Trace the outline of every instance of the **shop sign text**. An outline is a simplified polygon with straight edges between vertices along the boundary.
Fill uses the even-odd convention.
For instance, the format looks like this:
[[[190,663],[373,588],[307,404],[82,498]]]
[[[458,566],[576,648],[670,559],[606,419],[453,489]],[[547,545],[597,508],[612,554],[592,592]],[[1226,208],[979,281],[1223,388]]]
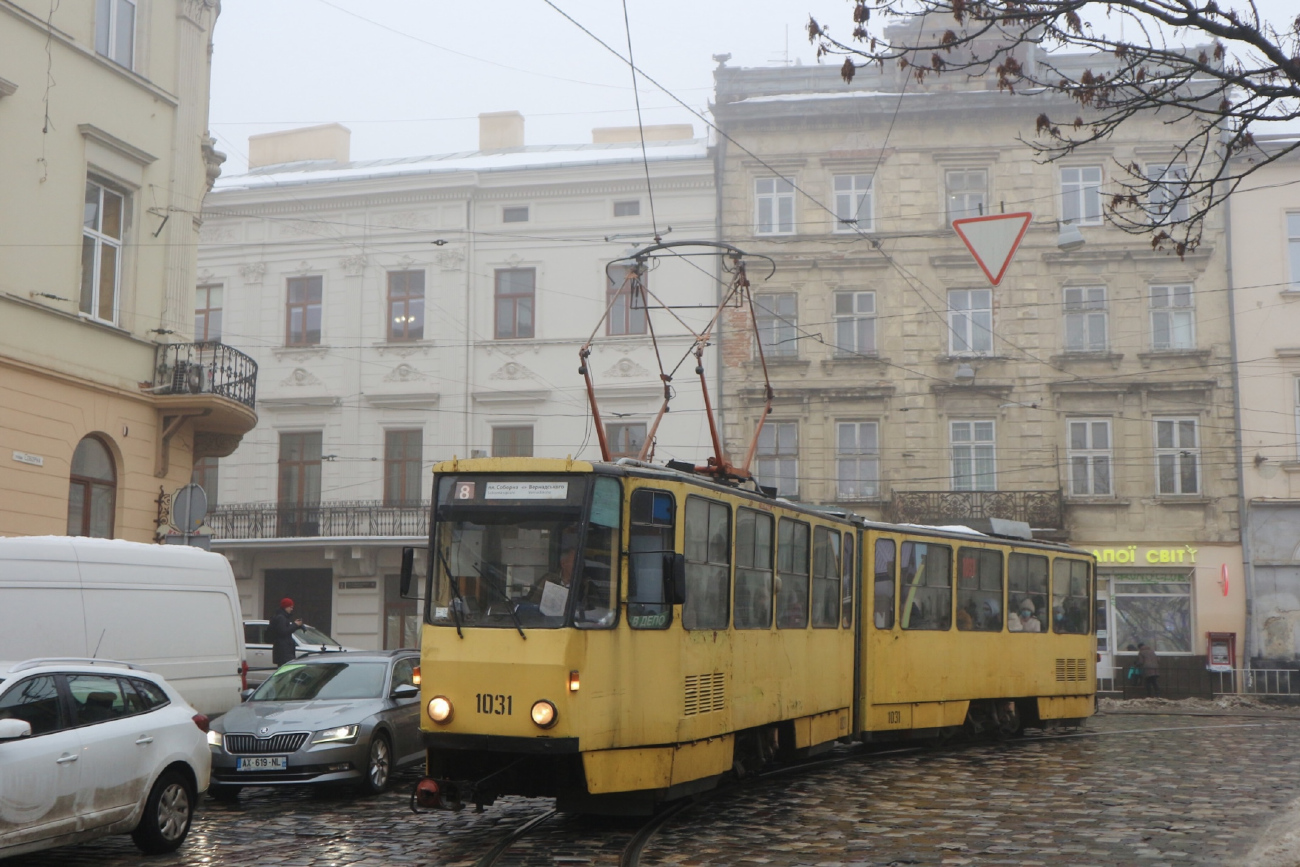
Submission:
[[[1150,565],[1196,564],[1197,549],[1186,545],[1181,547],[1153,548],[1145,550],[1140,557],[1138,546],[1095,549],[1093,553],[1099,563],[1133,564],[1145,562]]]

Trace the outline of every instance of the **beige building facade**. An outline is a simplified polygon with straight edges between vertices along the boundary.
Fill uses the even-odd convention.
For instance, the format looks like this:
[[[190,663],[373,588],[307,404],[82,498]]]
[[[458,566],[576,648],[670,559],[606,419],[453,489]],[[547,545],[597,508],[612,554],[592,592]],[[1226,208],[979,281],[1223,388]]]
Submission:
[[[0,182],[5,204],[0,214],[0,423],[0,535],[75,534],[152,541],[168,530],[167,496],[189,481],[194,454],[228,454],[255,422],[255,364],[220,344],[194,344],[194,280],[200,204],[223,159],[206,135],[212,30],[218,13],[217,0],[122,0],[54,6],[22,0],[0,0]]]
[[[1250,651],[1260,668],[1293,667],[1300,659],[1300,191],[1300,156],[1291,154],[1252,173],[1229,201],[1232,290],[1239,392],[1246,558],[1252,596]],[[1267,152],[1294,142],[1294,138],[1260,138],[1258,145]]]
[[[724,240],[776,260],[776,276],[754,286],[762,347],[776,397],[759,438],[755,467],[761,482],[799,500],[843,506],[871,518],[942,525],[996,517],[1029,522],[1038,536],[1063,540],[1099,555],[1097,629],[1104,676],[1125,663],[1128,646],[1151,642],[1189,691],[1204,690],[1207,632],[1236,634],[1238,664],[1246,625],[1239,530],[1224,215],[1211,216],[1201,248],[1181,259],[1107,225],[1101,214],[1119,164],[1135,163],[1177,184],[1176,142],[1157,119],[1135,122],[1110,139],[1051,164],[1038,164],[1017,137],[1032,138],[1039,113],[1078,113],[1043,96],[1012,96],[981,80],[938,78],[921,84],[893,71],[864,69],[846,86],[832,66],[750,69],[717,69],[715,113],[726,136],[717,145]],[[763,413],[763,375],[749,327],[735,315],[723,340],[723,410],[728,450],[742,455]],[[1018,212],[1034,215],[1001,284],[993,286],[951,227],[954,219]],[[1058,247],[1065,228],[1078,229],[1086,242]]]

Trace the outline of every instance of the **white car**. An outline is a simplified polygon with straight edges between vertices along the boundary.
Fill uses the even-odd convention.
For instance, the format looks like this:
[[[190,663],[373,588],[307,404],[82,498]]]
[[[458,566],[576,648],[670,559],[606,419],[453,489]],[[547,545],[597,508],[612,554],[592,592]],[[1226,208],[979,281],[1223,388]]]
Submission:
[[[196,712],[162,677],[130,664],[105,660],[53,658],[0,664],[0,858],[114,834],[130,833],[136,845],[148,855],[177,850],[188,834],[198,796],[209,787],[211,757],[207,742],[208,718]]]
[[[242,621],[244,626],[247,671],[246,682],[248,687],[260,685],[278,668],[272,661],[272,646],[268,634],[269,620],[246,620]],[[328,635],[310,625],[294,631],[293,636],[298,657],[320,653],[355,651],[359,648],[344,647]]]

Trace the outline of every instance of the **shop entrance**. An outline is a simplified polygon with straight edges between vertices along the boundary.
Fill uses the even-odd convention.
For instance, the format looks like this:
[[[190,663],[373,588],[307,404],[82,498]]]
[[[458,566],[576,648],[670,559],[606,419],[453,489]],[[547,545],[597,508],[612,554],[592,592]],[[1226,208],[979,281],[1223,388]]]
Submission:
[[[265,572],[263,610],[266,619],[279,610],[280,600],[285,597],[293,599],[295,604],[294,617],[328,634],[332,634],[333,571],[327,569],[272,569]]]

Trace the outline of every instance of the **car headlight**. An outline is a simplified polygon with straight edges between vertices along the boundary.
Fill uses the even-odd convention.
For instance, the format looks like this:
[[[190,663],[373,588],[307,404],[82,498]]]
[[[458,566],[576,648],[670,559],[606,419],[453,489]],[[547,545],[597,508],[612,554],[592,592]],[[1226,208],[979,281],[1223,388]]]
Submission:
[[[547,700],[539,700],[533,704],[530,712],[532,720],[535,724],[544,729],[552,727],[558,719],[558,713],[554,704]]]
[[[427,709],[429,717],[435,722],[440,723],[446,723],[451,719],[453,712],[453,708],[451,702],[445,696],[436,696],[428,702]]]
[[[313,744],[348,742],[355,741],[359,730],[359,725],[352,724],[319,731],[314,733],[311,742]]]
[[[219,748],[223,747],[224,743],[224,737],[221,732],[213,730],[209,730],[206,735],[209,746]]]

